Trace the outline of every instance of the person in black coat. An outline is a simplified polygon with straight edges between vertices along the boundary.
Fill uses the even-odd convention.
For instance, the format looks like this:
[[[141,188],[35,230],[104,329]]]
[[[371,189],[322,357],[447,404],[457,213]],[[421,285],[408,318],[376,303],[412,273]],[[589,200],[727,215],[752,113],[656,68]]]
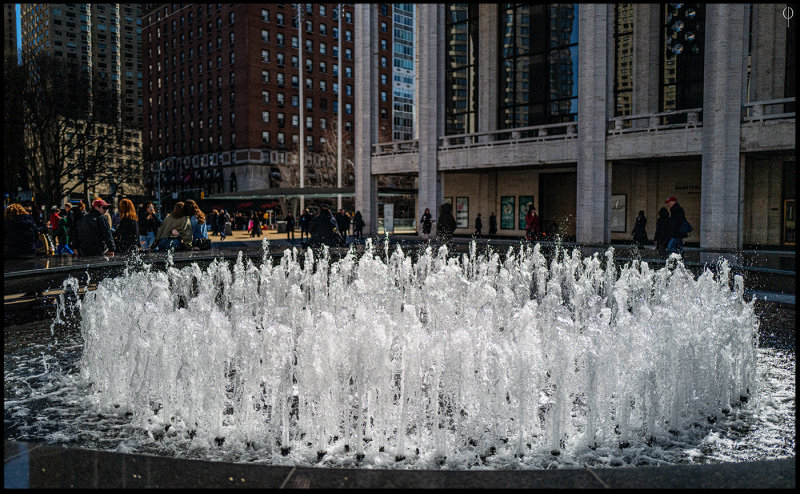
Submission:
[[[439,242],[446,243],[451,240],[453,233],[457,226],[456,221],[452,213],[452,204],[448,203],[443,203],[440,208],[440,214],[437,223],[436,237]]]
[[[423,235],[429,235],[431,231],[432,223],[432,216],[429,208],[425,208],[425,211],[421,218],[421,222],[422,230]]]
[[[101,199],[96,199],[92,204],[92,211],[77,222],[75,236],[75,245],[80,256],[93,256],[105,254],[113,256],[116,249],[111,230],[107,221],[104,215],[104,211],[108,204]]]
[[[482,233],[482,222],[481,215],[479,212],[475,220],[475,231],[474,235],[479,237]]]
[[[138,252],[140,244],[138,219],[133,202],[126,198],[121,200],[119,204],[120,222],[116,231],[118,242],[117,248],[119,252],[124,253]]]
[[[39,240],[38,237],[42,230],[35,222],[34,218],[21,204],[15,203],[9,205],[6,209],[4,215],[4,255],[6,259],[30,258],[35,257]]]
[[[340,237],[337,230],[337,224],[335,219],[332,215],[329,208],[322,207],[318,216],[312,221],[310,231],[311,237],[309,245],[313,247],[317,247],[322,245],[335,246],[340,245]]]
[[[360,211],[356,211],[353,221],[354,233],[355,238],[359,239],[363,239],[363,234],[362,230],[365,225],[362,215]]]
[[[646,224],[647,220],[644,214],[644,211],[640,210],[636,219],[635,225],[632,231],[632,236],[636,246],[640,249],[643,248],[643,244],[648,242],[646,230]]]
[[[669,241],[669,236],[668,232],[669,228],[669,213],[665,206],[659,210],[654,237],[654,243],[660,257],[665,258]]]
[[[488,234],[491,238],[492,237],[496,236],[497,232],[497,221],[496,216],[494,212],[492,212],[489,218],[489,229]]]
[[[681,231],[682,226],[686,221],[685,210],[678,204],[677,199],[673,196],[669,196],[665,202],[670,213],[669,231],[668,229],[670,239],[667,248],[670,253],[674,252],[681,254],[683,253],[683,239],[685,235]]]
[[[295,220],[292,214],[290,213],[289,212],[286,218],[287,240],[294,239]]]

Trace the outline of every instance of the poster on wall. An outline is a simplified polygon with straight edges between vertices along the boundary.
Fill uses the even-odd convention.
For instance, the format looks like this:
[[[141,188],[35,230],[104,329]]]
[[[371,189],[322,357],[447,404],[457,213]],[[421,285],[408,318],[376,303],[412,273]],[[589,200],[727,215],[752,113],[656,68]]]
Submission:
[[[456,197],[456,220],[457,228],[469,228],[469,197]]]
[[[452,206],[453,202],[453,198],[451,197],[444,197],[443,199],[443,203],[451,204]]]
[[[519,196],[519,223],[518,228],[521,230],[525,230],[527,225],[525,221],[529,206],[534,204],[534,196]]]
[[[515,196],[501,196],[501,222],[500,229],[514,229],[515,209]]]
[[[615,194],[611,196],[610,219],[610,232],[626,232],[626,202],[627,194]]]

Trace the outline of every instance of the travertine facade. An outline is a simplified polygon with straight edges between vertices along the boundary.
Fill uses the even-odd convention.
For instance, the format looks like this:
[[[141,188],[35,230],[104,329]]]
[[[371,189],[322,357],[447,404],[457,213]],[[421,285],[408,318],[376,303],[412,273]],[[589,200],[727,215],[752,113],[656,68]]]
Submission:
[[[489,213],[496,212],[500,224],[501,201],[514,197],[514,230],[500,228],[499,235],[520,236],[518,202],[532,195],[545,227],[556,221],[556,232],[588,246],[629,239],[638,210],[643,210],[648,220],[648,236],[653,237],[658,212],[667,196],[677,196],[695,229],[686,240],[709,252],[727,252],[752,244],[778,246],[794,244],[795,159],[794,52],[795,25],[786,26],[779,4],[578,4],[575,9],[577,41],[569,40],[572,58],[552,57],[542,66],[537,58],[518,58],[517,68],[503,67],[502,60],[508,57],[508,12],[520,6],[479,5],[477,79],[477,131],[449,138],[443,124],[453,105],[444,99],[444,74],[450,62],[445,20],[451,13],[449,5],[420,5],[417,20],[417,70],[419,101],[419,139],[412,145],[380,144],[356,162],[358,178],[393,174],[418,175],[417,220],[426,206],[436,211],[441,201],[468,198],[468,225],[455,233],[472,234],[475,215],[482,214],[485,230]],[[550,91],[561,91],[559,74],[574,75],[578,90],[575,117],[532,106],[537,92],[549,90],[533,84],[538,70],[550,75]],[[503,127],[501,95],[510,81],[497,75],[516,69],[516,102],[530,115],[544,110],[545,124]],[[570,9],[553,8],[529,22],[531,31],[563,22]],[[370,207],[371,196],[357,197],[356,208]],[[521,52],[537,51],[533,34]],[[368,84],[357,70],[356,83]]]

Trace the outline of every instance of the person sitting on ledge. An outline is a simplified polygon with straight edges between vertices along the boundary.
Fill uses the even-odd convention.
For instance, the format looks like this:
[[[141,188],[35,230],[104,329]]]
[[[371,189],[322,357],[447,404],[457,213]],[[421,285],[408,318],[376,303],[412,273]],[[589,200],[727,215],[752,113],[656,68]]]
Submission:
[[[158,230],[154,244],[150,247],[160,251],[175,250],[191,250],[193,234],[190,219],[184,212],[184,202],[180,201],[175,204],[172,212],[166,217]]]
[[[25,258],[31,258],[35,256],[37,248],[38,235],[42,230],[36,225],[33,217],[21,204],[13,203],[6,208],[4,214],[4,255],[6,259]]]

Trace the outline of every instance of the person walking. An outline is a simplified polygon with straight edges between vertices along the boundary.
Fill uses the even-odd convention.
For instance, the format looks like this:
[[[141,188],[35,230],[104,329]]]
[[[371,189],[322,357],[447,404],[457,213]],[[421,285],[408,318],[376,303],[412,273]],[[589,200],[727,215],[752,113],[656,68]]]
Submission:
[[[528,211],[525,218],[526,224],[526,240],[534,240],[538,239],[539,235],[539,218],[534,205],[529,203]]]
[[[212,209],[208,217],[208,223],[212,230],[212,235],[219,235],[218,223],[218,219],[219,215],[216,209]]]
[[[356,239],[363,239],[363,233],[362,231],[365,225],[365,223],[361,214],[360,210],[356,211],[353,222],[354,231],[354,235]]]
[[[489,220],[489,227],[488,234],[490,238],[494,238],[496,236],[497,232],[497,220],[496,216],[494,212],[493,211],[490,215]]]
[[[637,248],[641,249],[643,248],[643,244],[648,242],[646,230],[646,226],[647,220],[644,214],[644,211],[640,210],[638,213],[634,227],[632,231],[632,236],[635,244]]]
[[[185,216],[189,217],[192,233],[192,250],[208,250],[211,246],[208,236],[208,229],[206,217],[195,201],[191,199],[187,199],[184,203],[183,211]]]
[[[29,212],[19,203],[12,203],[4,210],[4,255],[5,259],[31,258],[35,256],[38,246],[39,241],[38,237],[41,230],[36,224],[33,215]]]
[[[158,251],[175,250],[191,250],[192,246],[192,231],[190,219],[184,212],[184,202],[178,201],[174,206],[173,211],[165,218],[156,234],[155,244],[154,246]]]
[[[482,232],[482,222],[481,215],[479,212],[475,220],[475,230],[474,234],[476,237],[480,237]]]
[[[119,203],[119,224],[116,230],[118,242],[117,249],[119,253],[130,253],[139,251],[139,243],[140,239],[139,232],[138,216],[136,213],[134,205],[130,199],[124,198]]]
[[[683,240],[691,229],[690,225],[687,230],[688,221],[687,223],[684,209],[678,204],[677,199],[673,196],[669,196],[665,202],[670,213],[669,234],[670,239],[667,248],[668,253],[677,253],[682,255],[684,246]]]
[[[113,256],[116,249],[109,221],[106,217],[108,205],[101,197],[92,201],[92,210],[78,221],[76,225],[75,245],[80,256],[89,256],[106,255]]]
[[[77,253],[77,247],[75,246],[76,228],[78,221],[87,214],[85,204],[81,200],[71,211],[71,219],[69,219],[69,239],[70,243],[69,245],[72,250]]]
[[[309,212],[310,211],[306,208],[302,214],[300,218],[301,240],[309,236],[310,228],[312,220],[313,219]]]
[[[221,240],[224,241],[231,227],[231,219],[230,215],[226,210],[222,209],[219,214],[218,218],[218,222]]]
[[[286,218],[286,224],[287,240],[294,240],[295,219],[294,218],[290,211]]]
[[[250,237],[261,237],[261,216],[258,211],[253,211],[251,216],[252,218],[252,226],[250,234]]]
[[[669,236],[668,232],[669,228],[669,213],[666,207],[661,207],[659,211],[656,226],[654,237],[654,241],[655,247],[660,258],[667,258],[667,248],[669,241]]]
[[[445,203],[440,206],[440,213],[437,222],[436,239],[441,243],[448,243],[451,239],[457,224],[452,212],[452,204],[448,203]]]
[[[49,218],[49,233],[51,234],[52,238],[56,238],[57,231],[61,217],[59,213],[60,211],[58,206],[53,205],[51,208],[51,214]]]
[[[420,222],[422,227],[422,231],[423,235],[430,235],[431,231],[432,223],[432,216],[429,208],[425,208],[425,210],[421,218]]]
[[[75,255],[75,253],[69,246],[69,223],[68,216],[65,214],[59,222],[59,227],[56,234],[58,242],[58,247],[56,251],[56,255],[60,255],[64,253],[64,251],[72,255]]]

